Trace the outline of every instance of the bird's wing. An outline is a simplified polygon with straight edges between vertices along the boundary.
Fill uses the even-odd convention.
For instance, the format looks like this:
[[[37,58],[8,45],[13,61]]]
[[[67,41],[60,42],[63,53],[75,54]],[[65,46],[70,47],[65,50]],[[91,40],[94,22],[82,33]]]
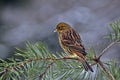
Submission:
[[[70,33],[68,33],[66,37],[68,38],[63,38],[62,41],[62,43],[68,47],[70,47],[68,48],[74,51],[78,51],[76,52],[81,53],[84,55],[88,54],[85,52],[84,44],[83,46],[82,41],[78,33],[73,30],[71,30]]]
[[[67,46],[67,48],[68,46],[71,51],[75,51],[79,53],[82,53],[84,55],[88,54],[85,52],[85,48],[81,45],[79,45],[75,43],[71,42],[73,41],[67,40],[63,40],[63,42],[62,40],[63,44]]]

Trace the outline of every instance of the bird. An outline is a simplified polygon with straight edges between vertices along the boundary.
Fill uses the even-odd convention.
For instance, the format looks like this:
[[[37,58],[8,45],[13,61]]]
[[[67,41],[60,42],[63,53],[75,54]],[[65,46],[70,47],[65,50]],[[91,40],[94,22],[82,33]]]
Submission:
[[[61,48],[65,51],[63,52],[69,53],[71,57],[73,57],[77,56],[80,62],[82,63],[85,70],[85,71],[89,71],[93,72],[93,69],[92,68],[86,60],[85,58],[87,53],[86,52],[80,36],[79,33],[74,30],[69,24],[64,22],[61,22],[57,24],[56,27],[55,31],[53,31],[58,33],[58,37]]]

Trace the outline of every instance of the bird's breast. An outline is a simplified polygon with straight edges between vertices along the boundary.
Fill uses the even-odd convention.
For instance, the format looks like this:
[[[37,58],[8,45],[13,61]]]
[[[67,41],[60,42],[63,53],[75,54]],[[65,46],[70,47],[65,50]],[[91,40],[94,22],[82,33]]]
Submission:
[[[60,45],[65,52],[72,54],[71,51],[68,46],[65,45],[63,41],[63,35],[61,33],[59,36],[59,41]]]

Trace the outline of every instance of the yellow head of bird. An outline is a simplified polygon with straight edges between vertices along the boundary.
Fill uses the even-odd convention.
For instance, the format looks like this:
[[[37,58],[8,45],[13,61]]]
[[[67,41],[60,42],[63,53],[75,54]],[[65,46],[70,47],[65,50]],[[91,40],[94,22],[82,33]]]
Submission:
[[[70,25],[64,22],[61,22],[58,24],[57,25],[55,32],[62,32],[71,28]]]

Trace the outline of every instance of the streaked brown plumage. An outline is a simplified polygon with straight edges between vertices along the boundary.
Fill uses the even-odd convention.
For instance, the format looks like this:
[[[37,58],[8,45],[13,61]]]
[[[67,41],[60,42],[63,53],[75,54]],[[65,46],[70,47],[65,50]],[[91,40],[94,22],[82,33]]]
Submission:
[[[93,69],[92,68],[88,63],[85,58],[86,53],[85,50],[84,45],[83,47],[82,41],[79,34],[68,24],[63,22],[62,22],[58,24],[56,28],[56,32],[58,32],[58,34],[59,42],[61,46],[65,52],[69,53],[74,56],[79,56],[79,60],[82,62],[83,66],[87,72],[89,70],[93,72]]]

